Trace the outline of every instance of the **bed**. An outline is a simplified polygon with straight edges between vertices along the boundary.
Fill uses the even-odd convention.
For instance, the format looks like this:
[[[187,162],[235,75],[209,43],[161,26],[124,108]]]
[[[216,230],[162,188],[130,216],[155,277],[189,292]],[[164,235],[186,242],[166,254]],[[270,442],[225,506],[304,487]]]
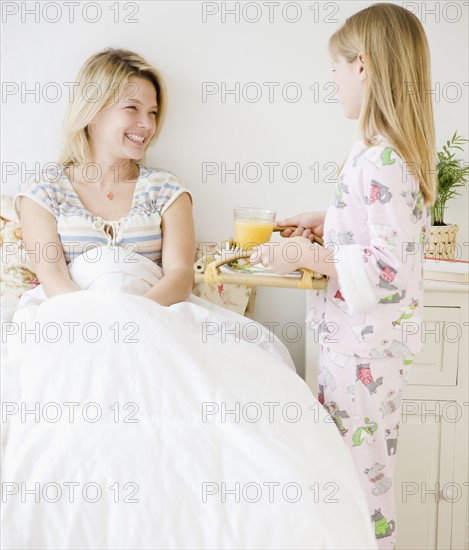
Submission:
[[[83,290],[46,300],[21,249],[21,229],[9,210],[9,198],[2,198],[2,470],[2,548],[164,549],[376,548],[372,525],[351,458],[333,422],[299,376],[284,345],[264,327],[245,316],[192,295],[188,301],[165,308],[140,295],[162,275],[155,264],[142,257],[131,263],[122,250],[104,246],[98,262],[84,253],[69,265],[72,277]]]

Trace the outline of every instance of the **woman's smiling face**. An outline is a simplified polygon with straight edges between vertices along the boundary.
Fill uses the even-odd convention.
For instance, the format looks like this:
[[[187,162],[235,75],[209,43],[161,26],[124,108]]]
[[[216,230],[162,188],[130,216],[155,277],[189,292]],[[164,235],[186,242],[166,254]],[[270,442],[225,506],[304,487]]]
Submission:
[[[333,68],[334,80],[338,87],[338,98],[344,110],[344,113],[347,118],[355,119],[359,118],[364,98],[365,84],[365,70],[363,56],[360,52],[356,59],[350,64],[343,56],[338,55],[336,61],[332,60],[331,63]]]
[[[157,99],[155,86],[148,80],[138,77],[130,76],[121,96],[113,100],[98,112],[89,124],[90,144],[94,159],[112,159],[116,160],[141,159],[150,140],[156,132]]]

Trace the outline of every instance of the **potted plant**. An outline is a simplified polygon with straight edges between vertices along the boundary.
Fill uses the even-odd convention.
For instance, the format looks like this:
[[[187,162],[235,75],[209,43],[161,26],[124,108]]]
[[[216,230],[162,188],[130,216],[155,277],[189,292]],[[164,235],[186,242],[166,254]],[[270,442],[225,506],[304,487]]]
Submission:
[[[461,159],[455,157],[456,153],[451,151],[458,150],[463,151],[462,144],[469,142],[455,132],[451,139],[437,153],[438,159],[436,165],[437,191],[436,201],[431,208],[431,221],[432,225],[426,249],[426,257],[441,259],[454,259],[455,254],[456,236],[458,229],[458,225],[454,224],[447,225],[444,220],[444,215],[447,201],[459,194],[459,189],[466,186],[469,173],[469,165]]]

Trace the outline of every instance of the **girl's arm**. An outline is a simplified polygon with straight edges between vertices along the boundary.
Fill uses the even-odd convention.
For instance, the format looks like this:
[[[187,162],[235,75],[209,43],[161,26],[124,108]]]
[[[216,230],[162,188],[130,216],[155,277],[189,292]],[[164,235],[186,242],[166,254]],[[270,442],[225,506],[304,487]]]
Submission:
[[[316,243],[312,244],[307,237],[300,236],[298,237],[293,237],[285,241],[275,242],[270,242],[254,248],[254,251],[250,258],[251,264],[261,263],[277,274],[284,275],[292,272],[300,268],[306,268],[311,270],[328,276],[337,278],[336,264],[337,260],[334,256],[334,248],[325,246],[324,248]]]
[[[76,291],[81,289],[71,280],[67,267],[54,216],[44,208],[28,197],[22,196],[19,200],[20,218],[23,237],[31,264],[48,298],[64,293]]]
[[[306,212],[277,222],[277,226],[297,225],[297,230],[286,229],[280,233],[282,237],[288,237],[288,240],[279,242],[271,242],[255,248],[250,260],[252,264],[261,263],[277,274],[284,275],[300,268],[307,268],[331,277],[337,277],[335,266],[335,260],[331,251],[310,243],[313,239],[312,233],[323,238],[326,211]]]
[[[333,278],[337,278],[336,264],[337,260],[334,256],[334,249],[331,247],[323,247],[317,244],[306,243],[306,241],[299,243],[299,251],[301,251],[301,258],[298,262],[298,267],[306,268]]]
[[[421,290],[425,247],[425,237],[429,229],[429,209],[424,203],[417,179],[408,173],[408,169],[394,150],[389,162],[377,163],[375,158],[364,163],[360,185],[366,216],[366,225],[369,235],[368,242],[364,244],[351,244],[338,246],[335,254],[340,290],[351,312],[364,312],[380,303],[391,303],[405,299],[404,304],[418,302],[417,297]]]
[[[144,295],[165,307],[185,300],[191,292],[194,278],[193,266],[195,255],[195,234],[191,201],[188,193],[182,193],[163,214],[162,221],[163,246],[162,251],[162,264],[164,276]]]
[[[286,229],[280,233],[282,237],[290,237],[303,236],[311,240],[312,240],[311,232],[318,236],[323,238],[324,224],[326,214],[325,210],[320,212],[306,212],[277,222],[277,226],[297,226],[297,230]]]

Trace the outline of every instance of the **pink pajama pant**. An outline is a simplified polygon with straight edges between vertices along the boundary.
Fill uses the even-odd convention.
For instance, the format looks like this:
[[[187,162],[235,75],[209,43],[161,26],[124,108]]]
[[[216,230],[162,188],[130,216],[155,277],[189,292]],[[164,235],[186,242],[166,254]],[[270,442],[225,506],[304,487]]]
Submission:
[[[318,399],[323,405],[332,417],[351,452],[368,504],[379,549],[393,549],[396,541],[396,511],[393,486],[400,415],[400,404],[412,357],[364,358],[335,352],[333,349],[321,346],[318,374]]]

